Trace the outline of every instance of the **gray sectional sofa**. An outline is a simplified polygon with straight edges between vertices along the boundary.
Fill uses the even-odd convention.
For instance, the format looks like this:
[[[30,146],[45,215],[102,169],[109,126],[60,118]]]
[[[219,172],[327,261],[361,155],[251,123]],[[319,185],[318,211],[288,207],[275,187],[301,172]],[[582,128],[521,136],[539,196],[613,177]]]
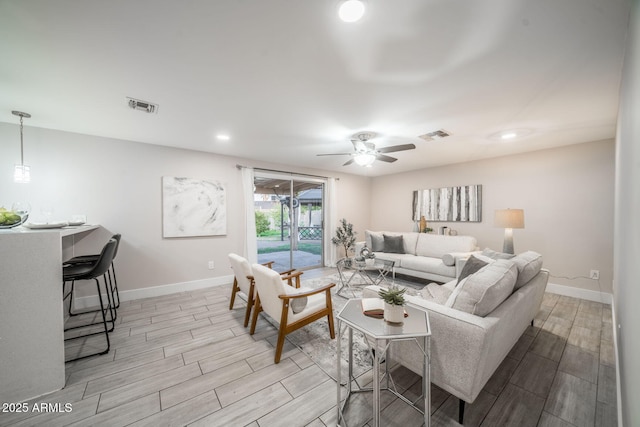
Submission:
[[[533,320],[540,308],[548,280],[548,271],[542,268],[542,256],[530,251],[508,260],[502,259],[488,261],[481,256],[472,258],[474,263],[479,258],[488,264],[474,267],[478,270],[469,274],[473,269],[462,268],[463,273],[461,282],[455,279],[443,285],[430,284],[417,295],[405,296],[407,303],[428,310],[431,329],[431,381],[460,399],[460,424],[464,413],[464,402],[473,403],[487,382]],[[419,375],[422,374],[422,355],[414,342],[393,343],[389,358],[394,363],[400,363]],[[380,287],[368,286],[363,291],[363,297],[376,297]]]
[[[476,238],[469,236],[451,236],[412,232],[398,233],[399,232],[373,231],[366,230],[365,235],[365,241],[356,243],[356,255],[359,255],[363,247],[370,249],[378,259],[395,261],[395,273],[403,274],[443,283],[449,281],[457,276],[460,270],[456,265],[460,259],[465,259],[478,250]]]

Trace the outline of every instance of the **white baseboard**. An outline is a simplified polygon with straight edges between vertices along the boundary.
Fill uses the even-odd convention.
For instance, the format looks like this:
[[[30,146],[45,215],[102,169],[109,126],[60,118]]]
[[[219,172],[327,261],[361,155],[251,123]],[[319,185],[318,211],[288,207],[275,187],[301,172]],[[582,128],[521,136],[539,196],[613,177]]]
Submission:
[[[196,290],[216,286],[221,286],[233,283],[233,275],[229,275],[212,278],[186,282],[156,286],[131,290],[119,291],[120,301],[126,301],[135,300],[166,295],[180,292]],[[99,306],[99,300],[97,295],[83,297],[73,297],[74,310],[81,310],[93,307]],[[107,298],[103,293],[103,298]]]
[[[233,275],[219,277],[186,282],[137,289],[118,292],[122,301],[126,301],[161,296],[179,292],[195,290],[215,286],[227,285],[233,283]],[[548,282],[546,290],[551,293],[568,296],[612,305],[612,295],[608,293],[582,289]],[[94,307],[99,305],[99,300],[97,295],[85,297],[74,297],[74,308],[78,310]]]
[[[610,305],[612,304],[612,294],[603,292],[589,290],[556,284],[548,283],[546,289],[546,291],[551,293],[578,298]]]

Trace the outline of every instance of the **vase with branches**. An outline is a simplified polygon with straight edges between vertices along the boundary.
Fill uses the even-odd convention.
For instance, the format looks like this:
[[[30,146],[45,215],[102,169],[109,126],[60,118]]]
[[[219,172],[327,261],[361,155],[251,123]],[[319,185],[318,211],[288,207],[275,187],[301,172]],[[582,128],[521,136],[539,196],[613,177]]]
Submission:
[[[350,252],[354,250],[356,239],[356,233],[353,229],[353,224],[350,223],[344,218],[340,220],[340,226],[336,228],[336,232],[335,237],[332,238],[332,243],[336,245],[341,245],[344,249],[345,257],[348,257]]]

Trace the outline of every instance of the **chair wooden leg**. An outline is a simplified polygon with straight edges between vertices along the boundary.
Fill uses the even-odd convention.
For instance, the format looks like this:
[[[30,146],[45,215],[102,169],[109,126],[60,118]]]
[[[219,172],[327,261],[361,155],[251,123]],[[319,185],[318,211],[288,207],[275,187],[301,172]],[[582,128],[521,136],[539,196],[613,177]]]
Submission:
[[[328,321],[330,335],[331,339],[335,339],[335,335],[334,320],[333,315],[332,302],[330,292],[328,289],[326,294],[328,311],[327,317]]]
[[[280,325],[278,337],[275,354],[274,363],[277,364],[280,362],[283,347],[286,334],[284,330],[286,328],[282,325]]]
[[[459,415],[458,413],[459,424],[463,425],[464,413],[465,405],[465,401],[461,399],[459,399]]]
[[[236,278],[234,276],[234,281],[231,295],[229,308],[230,310],[233,309],[236,293],[237,293],[239,289],[238,287]]]
[[[244,322],[244,327],[247,327],[250,317],[252,307],[254,304],[253,297],[253,292],[249,292],[251,293],[248,296],[248,298],[246,310]]]
[[[259,295],[256,295],[254,306],[252,321],[250,331],[250,335],[254,335],[257,322],[257,318],[259,314],[262,310],[262,307],[261,307]]]
[[[335,339],[335,332],[333,314],[331,309],[328,314],[327,316],[329,325],[329,330],[331,339]]]

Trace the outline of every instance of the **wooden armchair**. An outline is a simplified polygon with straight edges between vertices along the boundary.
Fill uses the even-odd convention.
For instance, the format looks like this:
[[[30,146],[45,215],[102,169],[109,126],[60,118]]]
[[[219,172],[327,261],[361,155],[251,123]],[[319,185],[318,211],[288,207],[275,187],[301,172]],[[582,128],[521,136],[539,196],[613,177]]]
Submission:
[[[252,270],[248,260],[231,252],[228,256],[231,267],[234,272],[234,281],[230,301],[229,310],[233,309],[236,294],[240,291],[244,293],[247,297],[247,304],[244,322],[245,328],[248,324],[251,311],[255,301],[254,282]],[[300,276],[304,273],[293,269],[279,273],[281,276],[281,280],[286,280],[290,286],[300,287]],[[272,269],[273,261],[261,264]]]
[[[279,363],[284,343],[284,339],[287,334],[327,315],[330,337],[334,339],[335,335],[331,295],[329,290],[336,285],[332,283],[318,289],[302,288],[295,288],[286,284],[278,273],[258,264],[254,264],[252,268],[254,276],[256,291],[255,308],[253,314],[250,334],[254,334],[258,315],[263,311],[279,324],[279,330],[274,363]],[[302,300],[306,298],[306,306]]]

